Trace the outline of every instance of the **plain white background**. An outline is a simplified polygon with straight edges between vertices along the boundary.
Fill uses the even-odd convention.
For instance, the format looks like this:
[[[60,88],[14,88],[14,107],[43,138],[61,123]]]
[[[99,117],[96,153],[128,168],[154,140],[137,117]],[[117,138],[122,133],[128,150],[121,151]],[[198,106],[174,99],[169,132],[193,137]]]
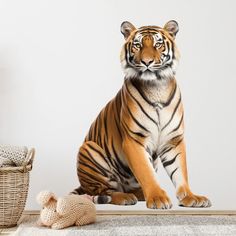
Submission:
[[[38,1],[26,0],[1,0],[0,5],[0,144],[25,145],[36,148],[37,152],[31,177],[27,209],[39,209],[34,197],[40,190],[49,189],[60,195],[66,194],[78,186],[76,171],[76,155],[91,123],[104,105],[115,95],[122,85],[123,77],[119,61],[120,49],[124,41],[120,31],[120,25],[124,20],[128,20],[138,27],[148,24],[162,26],[170,19],[178,20],[180,29],[176,41],[181,53],[181,59],[177,75],[185,107],[185,120],[189,175],[190,183],[194,192],[208,195],[216,209],[236,209],[236,194],[235,181],[236,177],[235,134],[236,125],[235,98],[236,39],[235,28],[236,17],[235,10],[235,1],[205,1],[179,0],[181,1],[97,0],[80,1],[72,0],[42,0]],[[159,179],[175,204],[174,189],[165,172],[160,168]]]

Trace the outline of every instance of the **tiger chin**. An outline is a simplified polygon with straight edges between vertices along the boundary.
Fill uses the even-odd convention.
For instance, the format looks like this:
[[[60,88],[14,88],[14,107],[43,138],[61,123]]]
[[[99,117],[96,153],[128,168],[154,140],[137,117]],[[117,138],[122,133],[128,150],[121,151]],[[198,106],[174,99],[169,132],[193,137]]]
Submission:
[[[102,110],[92,124],[86,137],[79,151],[77,159],[77,171],[80,187],[74,190],[74,194],[85,194],[94,195],[97,203],[108,203],[120,205],[131,205],[136,204],[138,200],[145,201],[148,208],[157,209],[171,209],[172,204],[167,194],[160,186],[157,175],[158,165],[158,160],[160,160],[176,189],[176,194],[180,206],[189,207],[207,207],[211,206],[210,200],[206,197],[194,194],[189,187],[186,160],[186,155],[184,137],[184,114],[180,90],[175,79],[175,74],[179,59],[179,53],[174,40],[179,29],[177,22],[172,20],[166,23],[164,27],[152,26],[135,27],[128,21],[121,23],[121,32],[124,36],[125,42],[122,48],[120,57],[121,63],[125,76],[123,85],[116,95]]]

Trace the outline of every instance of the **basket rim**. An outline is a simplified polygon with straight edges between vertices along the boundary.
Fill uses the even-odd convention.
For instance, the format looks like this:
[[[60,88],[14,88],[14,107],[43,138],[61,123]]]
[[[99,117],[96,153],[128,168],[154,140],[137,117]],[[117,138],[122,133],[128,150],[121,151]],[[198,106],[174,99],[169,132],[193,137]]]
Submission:
[[[19,172],[17,171],[22,172],[31,171],[32,169],[32,164],[28,164],[27,166],[20,166],[16,167],[18,166],[1,167],[0,168],[0,173],[3,172]]]

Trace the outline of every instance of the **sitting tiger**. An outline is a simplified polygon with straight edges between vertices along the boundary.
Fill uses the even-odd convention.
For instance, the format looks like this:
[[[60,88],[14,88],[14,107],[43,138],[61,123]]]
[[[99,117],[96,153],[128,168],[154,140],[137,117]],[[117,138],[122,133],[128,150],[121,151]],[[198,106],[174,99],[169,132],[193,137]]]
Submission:
[[[184,136],[184,114],[180,91],[175,78],[176,68],[180,57],[175,42],[175,37],[179,29],[177,22],[172,20],[165,24],[163,28],[156,26],[145,26],[137,29],[129,22],[122,22],[121,31],[125,39],[125,43],[122,49],[120,58],[125,75],[124,83],[121,89],[113,99],[106,105],[92,124],[86,137],[79,151],[77,159],[77,172],[80,184],[80,188],[73,190],[75,194],[87,194],[95,196],[107,196],[111,204],[124,205],[136,204],[138,200],[145,200],[148,208],[157,209],[168,209],[172,207],[172,203],[166,193],[160,186],[156,175],[158,160],[159,158],[176,189],[176,194],[180,206],[191,207],[209,207],[211,203],[207,197],[195,195],[191,192],[188,182]]]

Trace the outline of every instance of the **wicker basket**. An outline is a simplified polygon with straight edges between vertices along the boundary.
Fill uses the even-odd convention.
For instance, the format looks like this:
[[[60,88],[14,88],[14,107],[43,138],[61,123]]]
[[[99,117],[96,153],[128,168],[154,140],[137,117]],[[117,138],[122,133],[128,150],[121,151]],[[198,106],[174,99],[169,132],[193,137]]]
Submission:
[[[32,168],[33,158],[36,150],[32,149],[27,154],[26,162],[23,166],[17,167],[4,167],[0,168],[0,228],[12,227],[16,225],[21,216],[24,209],[27,197],[28,192],[29,180],[29,172]]]

